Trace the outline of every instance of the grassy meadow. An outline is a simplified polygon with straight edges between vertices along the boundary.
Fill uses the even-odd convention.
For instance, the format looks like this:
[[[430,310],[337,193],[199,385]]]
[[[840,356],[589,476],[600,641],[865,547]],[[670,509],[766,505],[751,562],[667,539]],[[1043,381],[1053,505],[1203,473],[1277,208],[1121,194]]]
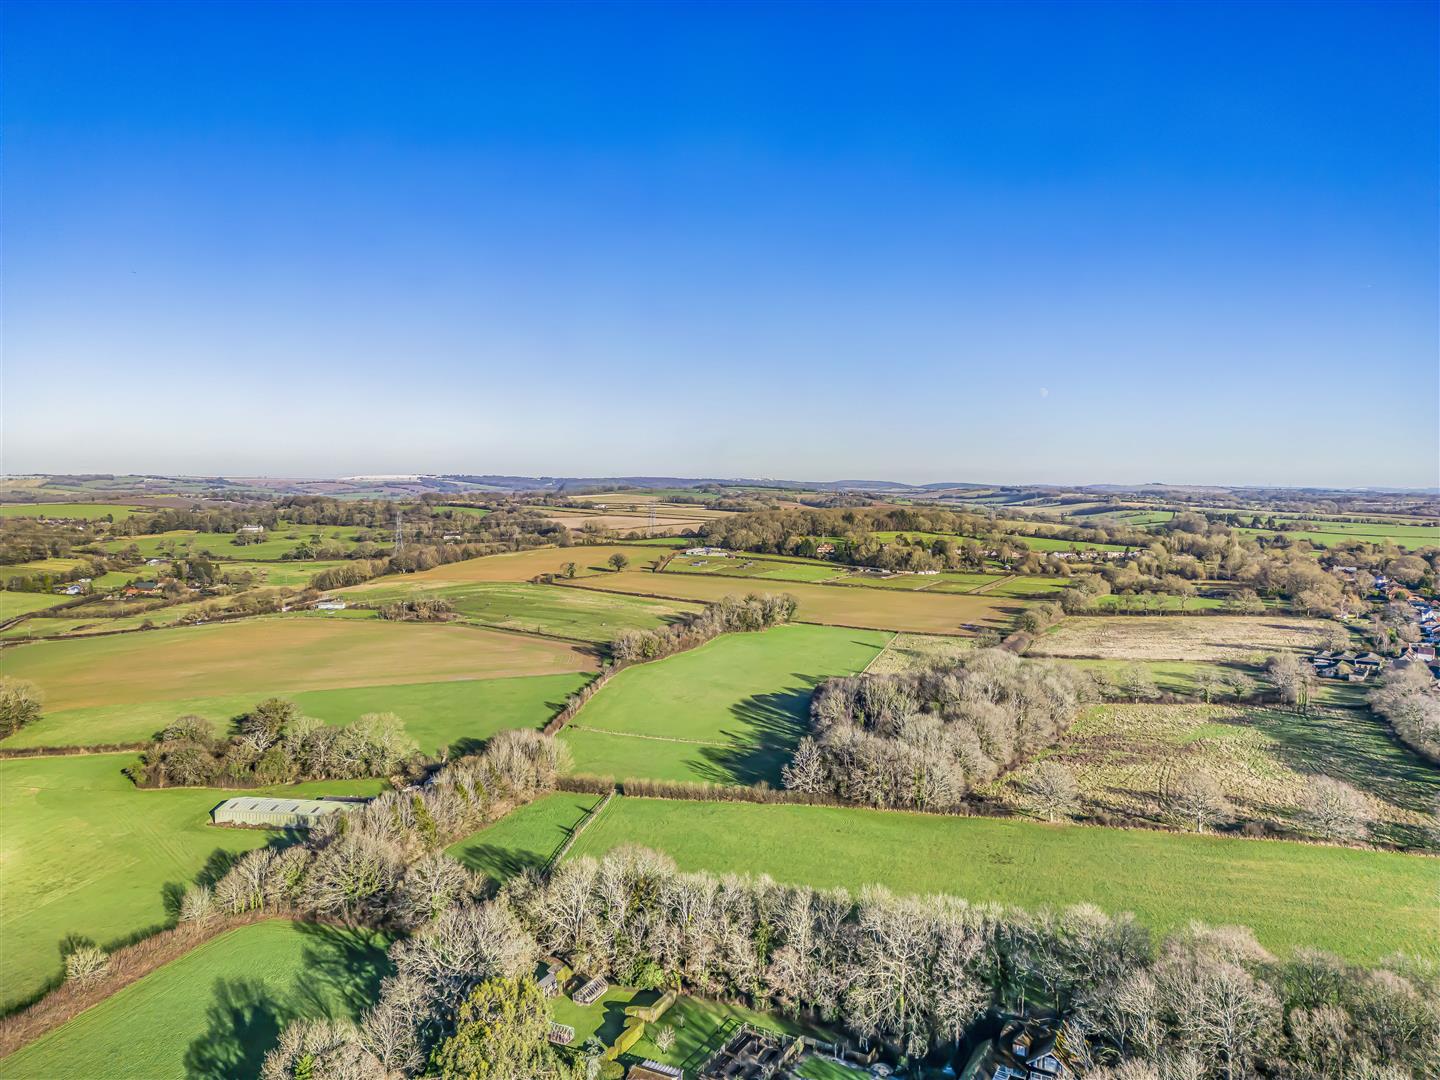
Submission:
[[[543,797],[448,848],[448,853],[468,868],[500,883],[526,870],[538,870],[543,868],[600,800],[601,795],[554,793]]]
[[[0,591],[0,621],[7,621],[29,613],[47,609],[73,599],[67,596],[50,593],[40,593],[9,591]]]
[[[637,843],[668,852],[682,869],[771,875],[778,880],[854,889],[878,882],[899,893],[951,893],[976,902],[996,902],[1030,909],[1090,902],[1110,912],[1130,911],[1155,930],[1171,930],[1195,919],[1215,924],[1243,923],[1253,928],[1262,944],[1278,952],[1305,946],[1329,950],[1357,961],[1375,961],[1399,949],[1440,960],[1440,928],[1435,921],[1435,896],[1440,884],[1440,859],[1390,852],[1208,836],[842,808],[617,798],[579,838],[568,857],[602,854],[622,844]]]
[[[0,994],[0,1011],[8,1011],[47,987],[62,971],[61,943],[74,935],[110,948],[172,921],[178,893],[201,877],[215,877],[231,855],[267,845],[278,835],[264,830],[223,829],[209,825],[209,810],[233,793],[201,788],[138,790],[120,771],[137,759],[131,754],[0,760],[0,819],[5,825],[0,841],[0,938],[4,943],[5,976]],[[245,794],[353,794],[378,792],[381,781],[336,781],[270,789],[252,789]]]
[[[611,641],[623,631],[654,629],[674,621],[684,614],[699,612],[699,604],[604,593],[521,582],[473,582],[468,584],[413,587],[409,577],[385,579],[388,586],[364,591],[353,589],[342,592],[345,597],[361,603],[379,605],[402,599],[439,598],[451,602],[460,618],[476,625],[556,636],[600,644]]]
[[[61,711],[98,706],[193,698],[202,688],[208,696],[251,695],[264,696],[310,690],[595,670],[594,657],[567,643],[458,625],[391,623],[377,620],[264,618],[237,622],[77,640],[31,642],[6,651],[5,673],[35,682],[45,692],[47,710]]]
[[[258,1077],[264,1057],[284,1027],[294,1020],[311,1018],[356,1019],[378,996],[380,980],[391,971],[386,938],[373,932],[277,920],[241,927],[211,940],[153,972],[0,1062],[0,1072],[9,1080],[46,1080],[59,1076],[104,1077],[108,1080],[149,1080],[158,1076],[245,1080]]]
[[[1068,618],[1037,637],[1029,655],[1064,658],[1249,662],[1276,652],[1319,649],[1333,623],[1285,615],[1253,616],[1105,616]]]
[[[1364,794],[1375,819],[1375,839],[1404,846],[1423,843],[1425,826],[1440,794],[1440,772],[1395,740],[1382,720],[1366,709],[1314,709],[1306,716],[1288,709],[1196,704],[1110,704],[1090,708],[1042,760],[1061,762],[1075,772],[1087,808],[1159,820],[1159,797],[1166,780],[1189,768],[1205,768],[1221,783],[1238,819],[1282,827],[1300,826],[1306,792],[1315,776],[1330,776],[1354,786]],[[1020,789],[1030,768],[1023,768],[993,787],[1012,805],[1024,805]]]
[[[407,731],[425,753],[433,753],[443,745],[458,753],[470,749],[500,730],[543,726],[573,693],[591,677],[587,672],[385,685],[360,685],[344,688],[278,693],[297,705],[302,713],[341,726],[369,712],[393,712],[402,718]],[[221,732],[229,731],[230,722],[273,693],[257,687],[255,691],[228,695],[91,706],[58,711],[47,709],[41,719],[6,738],[0,746],[11,748],[39,746],[85,746],[145,741],[180,715],[195,714],[213,721]]]
[[[889,642],[889,633],[790,624],[760,632],[725,635],[691,651],[619,672],[585,707],[560,735],[571,747],[577,772],[628,778],[648,778],[750,784],[762,781],[780,784],[780,769],[807,728],[806,717],[813,687],[827,677],[862,671]]]

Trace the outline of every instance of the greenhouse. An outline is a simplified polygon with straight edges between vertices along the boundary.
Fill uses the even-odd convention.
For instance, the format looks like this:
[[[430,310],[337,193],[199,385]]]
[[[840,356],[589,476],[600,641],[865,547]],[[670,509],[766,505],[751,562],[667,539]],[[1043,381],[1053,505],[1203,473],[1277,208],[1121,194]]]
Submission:
[[[219,825],[253,826],[283,828],[310,828],[326,817],[355,810],[363,806],[365,800],[292,799],[259,797],[239,797],[228,799],[211,811],[212,823]]]

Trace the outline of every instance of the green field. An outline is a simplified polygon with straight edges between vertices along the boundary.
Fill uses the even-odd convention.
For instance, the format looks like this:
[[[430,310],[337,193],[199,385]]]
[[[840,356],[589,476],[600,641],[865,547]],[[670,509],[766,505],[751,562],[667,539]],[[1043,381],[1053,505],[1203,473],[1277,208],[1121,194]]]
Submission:
[[[1277,534],[1292,541],[1305,540],[1317,545],[1330,546],[1358,543],[1377,544],[1392,543],[1398,547],[1409,550],[1440,547],[1440,527],[1398,524],[1380,525],[1369,523],[1319,522],[1316,529],[1284,530]],[[1269,538],[1276,535],[1276,530],[1240,528],[1234,531],[1250,536]]]
[[[150,1080],[159,1076],[236,1080],[257,1077],[264,1058],[282,1029],[294,1020],[306,1018],[355,1019],[378,995],[380,980],[391,971],[384,937],[372,932],[274,920],[238,928],[205,943],[131,985],[1,1062],[0,1071],[8,1080],[49,1080],[56,1077],[104,1077],[108,1080]]]
[[[27,517],[43,517],[88,520],[98,520],[109,516],[118,522],[136,514],[153,513],[156,508],[136,508],[125,504],[56,502],[47,503],[10,503],[0,504],[0,519]]]
[[[1263,945],[1281,951],[1304,946],[1326,949],[1358,961],[1374,961],[1399,949],[1440,959],[1440,930],[1434,915],[1440,860],[1400,853],[1149,831],[1043,824],[1011,819],[967,818],[839,808],[618,798],[578,840],[570,855],[599,855],[628,842],[668,851],[682,869],[757,874],[825,887],[883,884],[898,892],[940,892],[1027,908],[1090,902],[1110,912],[1131,911],[1156,930],[1173,929],[1195,918],[1213,924],[1243,923],[1252,927]]]
[[[0,938],[4,943],[5,976],[0,1011],[8,1011],[45,988],[62,971],[61,941],[76,934],[109,949],[171,920],[176,894],[201,876],[216,876],[228,854],[265,846],[276,835],[265,830],[219,829],[208,824],[208,812],[231,793],[209,789],[137,790],[120,771],[137,759],[132,754],[0,760],[0,810],[4,873],[0,875]],[[383,785],[377,781],[338,781],[264,790],[274,793],[373,794]]]
[[[526,870],[543,868],[563,844],[575,827],[600,800],[598,795],[557,793],[545,796],[448,848],[448,853],[470,869],[484,874],[495,882],[500,883]]]
[[[984,595],[999,597],[1009,597],[1025,599],[1058,599],[1060,592],[1072,584],[1072,579],[1054,577],[1018,575],[1001,581],[997,584],[983,589]]]
[[[88,560],[77,557],[54,557],[45,559],[6,565],[0,568],[0,577],[7,581],[13,578],[34,578],[44,574],[53,575],[65,574],[88,565]]]
[[[40,593],[9,591],[0,591],[0,621],[7,621],[24,614],[49,608],[73,599],[67,596],[50,593]]]
[[[16,641],[140,630],[148,623],[153,628],[174,627],[182,621],[216,605],[212,598],[177,604],[152,605],[127,615],[107,616],[96,613],[99,609],[89,604],[50,615],[36,615],[0,632],[0,639]]]
[[[450,602],[462,618],[477,625],[539,633],[590,642],[607,643],[626,630],[651,630],[675,621],[682,614],[700,612],[700,605],[670,600],[658,600],[536,584],[488,581],[417,589],[402,580],[390,579],[389,587],[343,592],[344,597],[370,605],[379,605],[401,599],[442,598]]]
[[[402,717],[407,731],[426,754],[446,745],[455,753],[464,752],[502,729],[543,726],[569,696],[591,677],[582,673],[562,674],[314,690],[283,694],[296,703],[302,713],[335,724],[348,724],[367,712],[392,712]],[[3,741],[4,748],[39,746],[80,746],[145,741],[178,716],[195,713],[213,721],[223,733],[232,720],[254,706],[264,694],[249,693],[212,697],[92,706],[49,713]]]
[[[264,561],[280,560],[304,543],[337,544],[346,548],[356,547],[358,543],[354,538],[361,530],[353,526],[304,525],[300,526],[281,526],[264,534],[263,540],[242,545],[234,544],[236,533],[200,533],[193,530],[180,530],[113,539],[99,545],[108,552],[119,553],[134,546],[144,558],[207,554],[221,560]]]
[[[861,671],[891,639],[884,633],[791,624],[756,633],[727,634],[694,650],[622,671],[590,701],[561,735],[571,746],[578,772],[621,777],[695,780],[719,783],[779,783],[779,768],[807,728],[806,719],[812,688],[826,677]]]

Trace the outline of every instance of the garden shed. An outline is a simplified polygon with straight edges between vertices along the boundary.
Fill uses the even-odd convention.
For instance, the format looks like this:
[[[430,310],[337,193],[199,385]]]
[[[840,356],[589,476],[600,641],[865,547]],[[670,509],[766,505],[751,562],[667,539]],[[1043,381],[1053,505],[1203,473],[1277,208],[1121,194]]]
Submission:
[[[364,800],[293,799],[261,797],[235,797],[227,800],[213,809],[211,815],[213,824],[286,828],[310,828],[326,817],[355,810],[364,805]]]

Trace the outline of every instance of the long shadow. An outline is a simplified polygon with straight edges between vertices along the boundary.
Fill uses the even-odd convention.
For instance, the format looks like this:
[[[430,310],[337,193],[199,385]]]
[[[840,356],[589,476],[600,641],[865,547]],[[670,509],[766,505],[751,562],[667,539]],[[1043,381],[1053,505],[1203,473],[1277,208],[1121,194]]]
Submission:
[[[239,1080],[258,1076],[266,1054],[275,1043],[289,1018],[288,1013],[265,984],[257,979],[239,978],[216,980],[213,999],[207,1010],[206,1032],[191,1043],[185,1054],[185,1068],[187,1080]]]
[[[778,785],[781,781],[780,770],[808,729],[807,715],[814,685],[819,681],[812,675],[791,673],[798,684],[782,690],[750,696],[732,705],[730,711],[736,722],[733,728],[722,729],[718,734],[733,741],[733,745],[697,747],[701,761],[694,770],[701,778],[713,783],[749,785],[762,782]]]
[[[459,861],[469,869],[486,875],[497,882],[504,882],[528,870],[540,871],[547,861],[533,852],[512,849],[490,844],[478,844],[460,849]]]
[[[334,1017],[337,1010],[345,1015],[355,1016],[373,1004],[378,996],[382,980],[394,970],[387,951],[387,939],[374,931],[311,923],[297,923],[296,928],[307,940],[302,951],[303,977],[294,997],[298,1010],[308,1016]]]
[[[1253,714],[1257,725],[1275,740],[1275,755],[1296,772],[1335,777],[1381,801],[1410,812],[1430,813],[1440,792],[1440,773],[1397,741],[1381,720],[1365,710],[1339,708],[1314,710],[1307,716],[1274,709]],[[1408,845],[1420,842],[1417,828],[1403,825],[1379,825],[1376,831],[1383,837]]]

